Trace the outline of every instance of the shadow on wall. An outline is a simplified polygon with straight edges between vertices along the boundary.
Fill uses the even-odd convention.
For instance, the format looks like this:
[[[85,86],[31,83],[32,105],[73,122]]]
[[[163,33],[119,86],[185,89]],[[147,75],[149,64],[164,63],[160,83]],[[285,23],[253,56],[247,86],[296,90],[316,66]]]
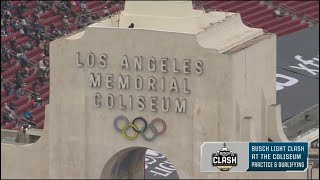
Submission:
[[[120,151],[111,157],[104,167],[100,177],[102,179],[177,179],[179,178],[175,168],[167,158],[163,155],[153,150],[142,147],[131,147],[133,148],[128,148]]]

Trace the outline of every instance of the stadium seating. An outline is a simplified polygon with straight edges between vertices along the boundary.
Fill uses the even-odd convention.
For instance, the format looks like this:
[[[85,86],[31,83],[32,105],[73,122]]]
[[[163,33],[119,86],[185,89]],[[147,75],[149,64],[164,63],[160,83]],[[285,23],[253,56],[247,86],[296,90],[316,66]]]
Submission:
[[[273,4],[278,5],[282,7],[286,8],[294,12],[298,15],[301,16],[305,16],[317,22],[319,22],[319,1],[273,1],[272,0]]]
[[[37,124],[37,128],[43,128],[45,116],[44,109],[46,104],[48,104],[49,96],[49,84],[45,84],[39,87],[38,91],[44,102],[43,104],[36,108],[31,107],[31,101],[28,92],[31,92],[33,82],[37,81],[36,71],[32,68],[30,70],[31,76],[23,78],[23,82],[26,83],[24,90],[27,94],[19,98],[17,97],[15,93],[9,95],[3,90],[1,90],[1,109],[3,110],[4,103],[11,102],[17,107],[14,111],[20,117],[23,112],[27,110],[31,110],[34,116],[33,121]],[[25,42],[30,40],[35,47],[31,50],[24,52],[32,66],[37,66],[38,62],[43,58],[44,51],[39,47],[37,43],[28,36],[22,34],[17,30],[16,32],[9,24],[9,31],[11,34],[1,38],[1,43],[2,45],[10,42],[15,36],[17,45],[23,45]],[[47,31],[49,37],[52,32],[50,25],[53,24],[60,30],[64,27],[63,15],[55,13],[53,10],[48,10],[40,14],[38,22],[45,27],[48,27],[46,33]],[[117,5],[111,5],[110,1],[103,2],[99,1],[87,1],[86,6],[92,13],[97,12],[98,17],[102,17],[108,14],[102,11],[108,7],[110,14],[120,11],[122,7]],[[21,65],[17,61],[15,56],[13,56],[9,63],[1,63],[1,66],[6,70],[0,74],[4,80],[13,83],[12,80],[17,72],[22,69]],[[22,16],[26,17],[33,14],[39,5],[37,1],[26,2],[27,10]],[[5,123],[4,122],[1,115],[2,128],[7,129],[18,129],[22,126],[16,127],[15,122]],[[71,24],[66,28],[70,30],[75,30],[76,26],[76,18],[69,16],[68,20]],[[79,15],[83,12],[80,7],[80,3],[75,1],[76,5],[71,8],[71,11]],[[17,14],[15,8],[12,8],[11,13],[14,19],[17,19]],[[19,5],[19,1],[10,1],[11,5],[15,7]],[[34,22],[33,17],[30,22]],[[30,27],[34,31],[34,27]]]
[[[261,28],[269,32],[275,33],[279,36],[291,33],[308,27],[308,24],[301,21],[297,19],[294,19],[290,16],[285,15],[281,17],[275,17],[274,14],[275,6],[270,7],[265,4],[260,3],[260,1],[205,1],[203,5],[205,9],[212,9],[225,11],[232,12],[239,12],[243,21],[249,26],[254,27]],[[303,7],[308,8],[313,3],[302,3],[307,5],[301,5],[298,3],[299,7],[296,12],[302,14],[307,12],[303,10]],[[277,4],[282,4],[288,1],[277,1],[276,0]],[[316,11],[314,8],[312,11]],[[306,9],[304,10],[310,10]]]

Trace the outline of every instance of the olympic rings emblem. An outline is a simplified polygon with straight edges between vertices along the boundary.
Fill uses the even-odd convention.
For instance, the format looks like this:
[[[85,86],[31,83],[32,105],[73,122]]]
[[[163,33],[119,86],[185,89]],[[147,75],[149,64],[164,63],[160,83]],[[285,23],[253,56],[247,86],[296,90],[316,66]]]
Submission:
[[[120,115],[115,118],[113,122],[113,125],[116,131],[122,133],[125,138],[129,140],[133,140],[137,138],[139,133],[140,135],[141,133],[142,138],[147,141],[151,141],[155,140],[157,136],[162,135],[166,130],[166,125],[165,121],[159,118],[156,118],[152,120],[150,124],[148,124],[146,120],[142,117],[138,117],[133,120],[130,124],[128,118],[122,115]],[[135,132],[136,133],[132,136],[128,136],[127,133],[128,128],[133,128],[133,129]],[[118,126],[118,124],[117,126],[119,120],[123,120],[125,123],[125,124],[121,130]],[[136,125],[136,122],[138,121],[142,121],[144,125],[140,130]],[[148,128],[150,129],[153,135],[151,136],[153,137],[147,137],[145,134],[145,133]],[[162,125],[162,130],[160,131],[157,130],[155,126],[156,123],[161,123]]]

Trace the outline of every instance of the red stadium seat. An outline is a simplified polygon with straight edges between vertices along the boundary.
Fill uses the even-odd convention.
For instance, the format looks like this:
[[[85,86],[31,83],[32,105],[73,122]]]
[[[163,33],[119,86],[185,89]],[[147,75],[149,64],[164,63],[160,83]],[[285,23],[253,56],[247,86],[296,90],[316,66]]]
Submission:
[[[37,107],[32,110],[33,115],[35,116],[36,115],[42,111],[44,111],[45,107],[46,104],[44,102],[42,105]]]
[[[40,121],[42,122],[37,123],[36,127],[39,129],[43,129],[44,125],[44,120]]]
[[[1,76],[4,78],[8,77],[18,72],[21,67],[21,65],[19,64],[16,65],[6,70],[5,72],[1,73]]]
[[[43,85],[43,86],[39,88],[39,93],[42,94],[43,94],[49,91],[49,84],[45,84],[47,85]]]
[[[4,98],[1,98],[1,106],[3,106],[5,102],[6,103],[16,99],[18,97],[14,94],[12,94]]]
[[[17,111],[15,111],[17,115],[20,115],[25,111],[31,108],[31,101],[28,102],[21,106],[17,109],[15,110]]]
[[[29,99],[28,96],[24,96],[15,101],[13,101],[13,104],[17,107],[18,107],[23,104],[27,103]]]
[[[45,112],[43,111],[36,116],[34,116],[33,120],[36,124],[37,123],[45,119]]]
[[[41,96],[44,102],[45,101],[49,99],[49,91],[47,92],[42,95]]]
[[[30,84],[36,80],[37,78],[36,74],[32,74],[32,75],[24,79],[24,81],[26,84]]]

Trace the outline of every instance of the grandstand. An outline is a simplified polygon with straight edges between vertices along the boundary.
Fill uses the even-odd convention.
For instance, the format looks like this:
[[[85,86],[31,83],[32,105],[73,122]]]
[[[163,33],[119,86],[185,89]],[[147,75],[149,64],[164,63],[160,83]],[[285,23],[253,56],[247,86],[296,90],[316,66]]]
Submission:
[[[7,87],[1,89],[1,127],[5,129],[21,129],[22,123],[31,123],[34,127],[42,129],[44,124],[45,115],[44,114],[44,106],[49,103],[49,49],[49,42],[53,40],[90,24],[102,18],[107,17],[123,9],[123,2],[103,1],[73,1],[61,3],[47,1],[2,1],[1,11],[2,19],[1,33],[2,57],[6,60],[1,61],[1,87]],[[281,36],[306,28],[319,21],[319,1],[203,1],[195,1],[197,8],[201,7],[207,10],[238,12],[240,13],[243,21],[249,26],[261,28],[268,32],[271,32]],[[32,49],[22,48],[23,52],[26,57],[28,63],[27,67],[30,70],[21,78],[19,74],[20,81],[15,78],[17,74],[25,73],[23,64],[19,63],[17,48],[11,45],[23,47],[26,42],[31,43]],[[43,102],[37,106],[33,106],[30,95],[38,92]],[[14,118],[10,117],[10,112],[6,111],[4,107],[6,103],[10,103],[14,108]],[[33,116],[30,122],[22,114],[27,111],[31,111]],[[17,96],[17,83],[22,84],[22,96]],[[279,8],[283,14],[281,17],[276,17],[274,11]],[[65,3],[70,9],[70,13],[64,14]],[[46,63],[44,72],[39,67],[40,63]],[[22,20],[27,22],[26,25],[15,26]],[[18,117],[18,122],[13,119]],[[37,16],[30,16],[35,13]],[[25,5],[25,9],[20,7]],[[6,15],[8,11],[10,15]]]
[[[7,87],[1,89],[1,127],[4,129],[20,129],[24,123],[32,124],[36,128],[42,129],[44,124],[45,117],[44,112],[45,105],[49,103],[49,42],[55,39],[91,24],[100,19],[111,15],[117,12],[123,8],[123,2],[101,1],[78,1],[62,2],[38,1],[2,1],[1,4],[1,35],[1,53],[4,60],[1,61],[1,87]],[[11,45],[23,47],[26,42],[32,43],[32,49],[22,49],[28,63],[26,67],[22,65],[17,57],[18,53],[16,48]],[[30,97],[32,93],[38,93],[42,99],[42,103],[35,106],[32,105],[32,98]],[[22,96],[17,96],[17,73],[22,85]],[[10,116],[10,112],[4,108],[5,103],[11,103],[14,108],[13,118]],[[27,111],[32,112],[32,119],[28,120],[22,114]],[[21,25],[21,27],[16,27],[16,23],[20,23],[22,20],[27,22],[26,25]],[[29,69],[28,73],[22,77],[20,75],[25,68]],[[65,4],[71,11],[67,14],[64,13]],[[46,63],[45,68],[39,68],[39,63]],[[20,9],[21,5],[26,6],[25,9]],[[37,16],[30,16],[35,13]],[[8,11],[10,16],[6,16]],[[18,118],[18,122],[13,119]]]

